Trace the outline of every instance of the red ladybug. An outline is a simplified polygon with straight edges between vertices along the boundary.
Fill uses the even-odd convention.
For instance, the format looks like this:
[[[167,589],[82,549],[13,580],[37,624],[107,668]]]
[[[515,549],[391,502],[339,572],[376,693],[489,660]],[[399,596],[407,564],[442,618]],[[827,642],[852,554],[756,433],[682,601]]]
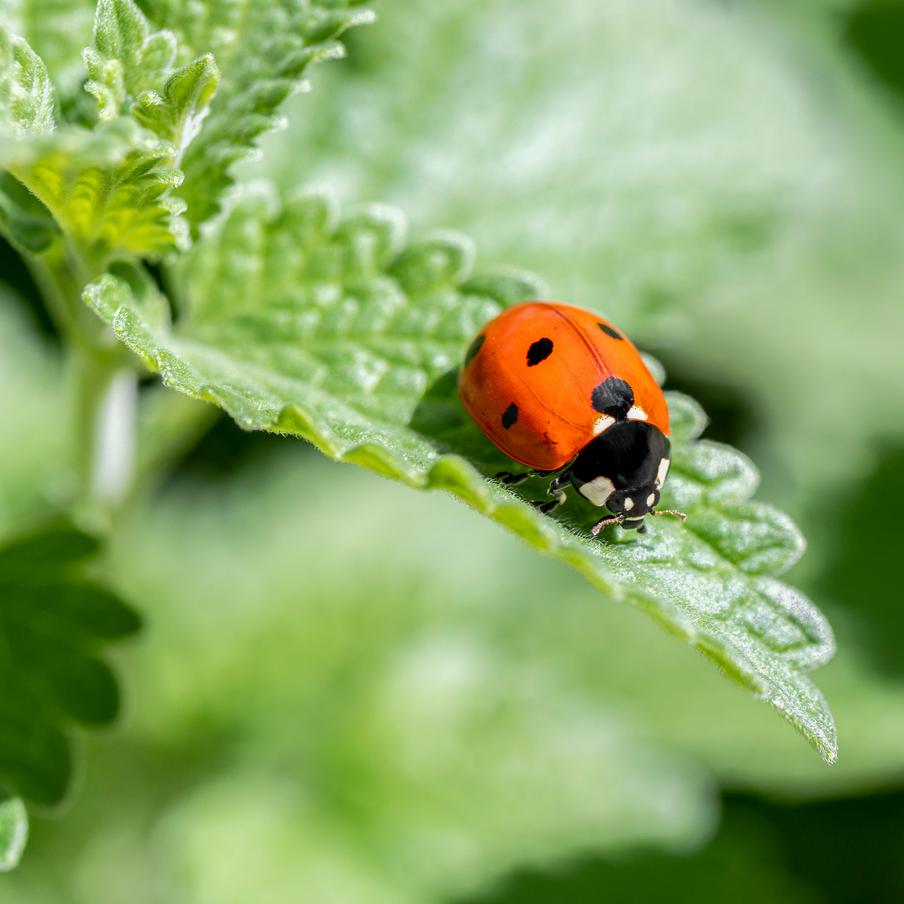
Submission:
[[[459,391],[463,404],[480,429],[503,453],[531,469],[528,473],[496,475],[510,485],[532,477],[558,473],[548,488],[553,500],[536,504],[546,513],[564,502],[567,482],[595,506],[606,506],[612,514],[590,529],[595,536],[605,525],[616,523],[625,528],[642,529],[646,514],[684,514],[654,510],[670,465],[669,414],[664,395],[633,344],[606,320],[592,312],[560,303],[528,302],[509,307],[482,329],[469,347],[459,377]]]

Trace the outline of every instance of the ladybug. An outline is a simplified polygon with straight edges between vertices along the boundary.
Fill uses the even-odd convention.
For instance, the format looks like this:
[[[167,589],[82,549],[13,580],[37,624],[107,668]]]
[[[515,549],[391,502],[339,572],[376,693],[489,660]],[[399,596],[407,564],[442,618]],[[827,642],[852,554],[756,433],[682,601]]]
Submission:
[[[549,485],[550,500],[534,504],[547,513],[565,502],[568,483],[594,506],[605,506],[611,514],[590,528],[594,536],[609,523],[644,531],[644,516],[670,514],[685,519],[683,513],[655,509],[670,466],[669,414],[664,395],[633,344],[612,324],[591,311],[560,303],[526,302],[507,308],[480,331],[467,351],[459,377],[459,393],[464,406],[479,428],[504,454],[531,469],[518,475],[504,472],[495,476],[511,486],[531,477],[556,475]]]

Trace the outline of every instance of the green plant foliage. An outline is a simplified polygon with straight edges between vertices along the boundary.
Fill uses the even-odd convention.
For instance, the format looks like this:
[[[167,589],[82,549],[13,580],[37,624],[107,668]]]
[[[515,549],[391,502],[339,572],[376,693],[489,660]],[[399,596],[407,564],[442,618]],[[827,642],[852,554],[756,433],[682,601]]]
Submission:
[[[11,33],[21,35],[45,62],[53,73],[56,84],[66,94],[81,89],[84,72],[81,56],[82,50],[90,38],[96,0],[0,0],[0,25],[5,25]]]
[[[153,608],[158,641],[129,658],[140,702],[118,747],[103,745],[86,785],[87,810],[73,815],[78,851],[52,828],[10,884],[14,902],[121,901],[243,902],[258,896],[417,904],[472,893],[524,863],[553,868],[583,853],[649,845],[682,852],[701,845],[715,818],[713,786],[801,796],[843,795],[900,779],[904,694],[890,642],[885,674],[875,672],[882,614],[894,626],[882,569],[867,568],[862,522],[837,524],[836,511],[890,507],[893,467],[877,470],[874,487],[855,480],[876,452],[875,434],[901,430],[884,399],[899,396],[900,162],[889,100],[844,54],[856,49],[891,85],[894,44],[872,12],[829,24],[821,9],[856,8],[851,0],[792,5],[562,0],[555,10],[514,0],[463,0],[455,4],[381,0],[382,21],[325,93],[297,102],[311,63],[341,56],[347,30],[374,17],[356,0],[0,0],[0,234],[0,396],[0,538],[73,508],[85,523],[113,525],[109,547],[73,527],[48,528],[0,547],[0,870],[16,864],[28,827],[23,803],[57,804],[72,776],[72,726],[109,723],[120,699],[105,647],[137,629],[137,617],[100,579]],[[700,438],[707,419],[692,398],[670,391],[675,453],[663,503],[688,512],[688,523],[652,518],[648,533],[587,534],[599,512],[575,497],[550,517],[535,510],[544,482],[504,488],[491,475],[512,468],[465,415],[456,394],[457,367],[474,332],[507,304],[542,295],[602,309],[665,359],[674,386],[731,384],[756,427],[738,441],[763,464],[770,498],[825,525],[795,583],[861,613],[844,626],[852,640],[820,676],[846,740],[844,762],[830,771],[753,697],[767,700],[832,762],[837,749],[833,716],[807,674],[833,657],[832,630],[804,594],[783,582],[805,544],[788,516],[754,499],[759,471],[736,449]],[[352,197],[398,201],[417,222],[464,224],[489,259],[524,261],[553,278],[554,293],[520,270],[474,271],[471,240],[447,231],[409,242],[404,218],[391,206],[340,210],[319,193],[290,191],[300,178],[333,181]],[[274,437],[241,437],[221,411],[245,429],[302,437],[327,456],[393,478],[379,482],[286,441],[283,471]],[[857,412],[867,396],[881,412],[845,431],[837,412]],[[754,874],[749,897],[794,887]],[[402,489],[439,489],[487,516],[481,520],[450,501]],[[123,475],[121,496],[96,491],[107,469]],[[138,392],[141,361],[163,378]],[[895,547],[894,518],[869,517]],[[298,125],[261,143],[291,111]],[[260,187],[229,191],[244,176]],[[714,662],[733,682],[713,681]]]
[[[168,386],[224,408],[242,427],[299,435],[333,458],[358,464],[416,487],[448,490],[545,552],[574,566],[605,593],[643,608],[722,667],[728,675],[770,702],[832,762],[836,754],[835,729],[825,701],[803,672],[827,661],[835,648],[827,622],[803,596],[775,578],[798,558],[804,545],[792,522],[772,508],[748,501],[758,481],[754,467],[735,450],[697,439],[706,419],[695,404],[682,396],[670,395],[675,445],[673,472],[664,500],[690,514],[688,525],[656,523],[648,537],[623,537],[618,530],[602,545],[585,534],[594,512],[575,503],[554,517],[543,516],[513,492],[483,478],[511,464],[493,450],[462,411],[455,392],[456,366],[475,331],[505,304],[541,294],[536,280],[516,273],[471,276],[471,244],[457,235],[440,235],[405,246],[403,221],[395,210],[371,207],[341,218],[322,196],[301,194],[282,206],[255,192],[234,206],[173,278],[183,315],[176,330],[161,324],[153,287],[141,279],[109,274],[86,290],[85,300]]]
[[[18,864],[27,841],[28,833],[28,821],[27,814],[24,804],[19,798],[0,792],[0,872],[5,872],[15,868]]]
[[[115,595],[86,576],[84,562],[98,552],[98,540],[74,528],[60,525],[8,540],[0,549],[0,643],[5,652],[0,667],[0,779],[26,799],[44,805],[57,805],[63,798],[72,777],[73,759],[67,728],[71,722],[92,726],[107,725],[116,717],[119,707],[119,694],[113,673],[99,655],[103,645],[135,633],[139,625],[136,613]]]
[[[0,24],[0,137],[7,141],[13,136],[32,133],[45,133],[53,130],[55,102],[54,93],[45,65],[24,39],[8,33]]]
[[[101,0],[97,9],[93,46],[85,49],[85,60],[90,77],[85,87],[97,99],[99,120],[109,121],[121,113],[130,112],[145,126],[162,138],[174,144],[180,154],[196,134],[219,82],[219,71],[211,54],[206,54],[175,70],[174,65],[178,50],[176,36],[170,31],[152,32],[145,16],[131,0]]]
[[[97,7],[93,46],[86,49],[85,60],[90,77],[85,87],[96,98],[101,126],[93,131],[56,121],[53,90],[43,64],[23,40],[0,32],[0,62],[8,58],[0,85],[0,126],[7,121],[19,140],[6,142],[0,151],[0,164],[39,200],[77,249],[90,271],[112,256],[153,257],[188,244],[188,229],[182,217],[185,204],[172,193],[184,181],[179,165],[183,152],[196,135],[219,80],[219,71],[209,53],[175,69],[177,46],[173,32],[152,30],[133,0],[103,0]],[[19,206],[5,190],[0,203],[0,221],[17,244],[30,250],[42,250],[49,242],[45,229],[37,229],[34,216],[23,216]]]
[[[212,53],[224,74],[223,84],[199,135],[187,153],[184,162],[186,181],[181,193],[188,205],[188,215],[193,225],[201,224],[219,209],[219,199],[232,181],[230,170],[235,162],[248,156],[260,135],[280,124],[279,111],[284,101],[298,88],[310,64],[339,57],[344,53],[339,38],[348,28],[373,21],[371,11],[360,8],[361,0],[280,0],[264,3],[215,2],[208,5],[171,0],[148,0],[143,4],[151,19],[174,30],[189,53]]]
[[[219,81],[219,71],[212,56],[207,54],[173,72],[166,80],[160,92],[146,92],[139,98],[139,106],[132,111],[138,120],[161,136],[174,143],[181,151],[188,146],[197,134],[209,103]]]
[[[826,480],[845,482],[854,470],[870,468],[869,437],[902,430],[904,418],[862,418],[857,430],[838,430],[837,411],[859,409],[863,386],[881,378],[888,398],[904,398],[898,337],[904,330],[899,288],[904,282],[904,182],[900,177],[899,104],[889,104],[841,41],[843,6],[883,40],[871,46],[901,67],[894,4],[834,3],[709,3],[696,0],[607,1],[561,0],[552,14],[547,4],[494,0],[425,4],[416,17],[405,0],[383,0],[378,24],[355,49],[353,65],[330,68],[325,89],[290,103],[288,130],[266,138],[267,176],[290,188],[299,177],[336,186],[346,197],[391,200],[418,223],[453,223],[476,238],[483,255],[537,268],[565,300],[602,307],[637,340],[668,357],[673,379],[684,373],[743,388],[765,426],[749,449],[761,466],[781,462],[765,491],[793,512],[805,488],[824,493]],[[852,298],[857,298],[857,342],[851,342]],[[251,162],[240,171],[247,179],[261,175]],[[826,22],[824,7],[835,6],[837,18]]]
[[[176,56],[176,38],[171,32],[161,31],[151,34],[148,22],[136,5],[129,0],[100,0],[97,7],[94,30],[94,46],[85,49],[84,56],[90,78],[85,87],[97,100],[100,121],[110,120],[124,111],[145,91],[154,89],[162,83]]]
[[[527,656],[496,629],[490,613],[518,609],[526,600],[507,594],[498,569],[521,566],[542,599],[554,600],[561,577],[595,610],[594,595],[584,583],[448,497],[413,493],[358,469],[342,467],[289,440],[260,437],[264,458],[223,480],[180,477],[121,520],[108,557],[113,580],[141,609],[153,613],[153,638],[127,656],[132,713],[119,732],[94,748],[78,804],[62,823],[48,827],[5,893],[4,904],[69,904],[70,876],[79,875],[79,895],[92,904],[120,904],[123,887],[135,904],[245,902],[267,887],[276,902],[320,900],[328,888],[341,902],[409,904],[446,900],[495,880],[518,863],[556,864],[588,850],[621,853],[638,845],[678,852],[705,842],[719,814],[714,788],[694,761],[647,742],[648,729],[600,694],[591,699],[565,675]],[[818,769],[816,758],[789,732],[782,732],[787,749],[800,747]],[[234,427],[224,433],[229,454],[237,454]],[[223,858],[238,845],[252,856]],[[695,661],[692,652],[676,644],[679,656]]]
[[[115,256],[154,257],[188,245],[185,206],[191,222],[197,225],[218,209],[219,197],[230,182],[230,165],[250,152],[258,136],[277,123],[278,107],[298,85],[309,63],[342,55],[338,38],[348,27],[370,21],[372,14],[351,4],[311,4],[294,0],[245,8],[223,5],[198,19],[199,6],[151,6],[150,13],[172,27],[156,32],[133,0],[101,0],[96,9],[93,45],[83,53],[89,76],[85,89],[96,98],[99,120],[109,128],[87,132],[73,125],[56,126],[53,91],[44,64],[23,39],[0,30],[0,129],[12,128],[18,136],[51,133],[39,140],[11,143],[0,151],[0,163],[43,203],[92,268]],[[0,222],[20,246],[36,250],[46,247],[46,236],[33,237],[5,195],[0,195]],[[206,116],[221,76],[213,52],[228,64],[228,76],[211,116]],[[183,170],[189,177],[181,198],[173,194],[184,182]],[[148,131],[130,128],[131,117]]]
[[[176,148],[124,117],[91,131],[68,125],[48,135],[10,144],[0,149],[0,166],[4,167],[43,203],[61,229],[81,249],[84,259],[97,263],[119,255],[156,257],[168,249],[187,245],[187,229],[181,217],[185,205],[170,193],[183,179],[176,165]]]

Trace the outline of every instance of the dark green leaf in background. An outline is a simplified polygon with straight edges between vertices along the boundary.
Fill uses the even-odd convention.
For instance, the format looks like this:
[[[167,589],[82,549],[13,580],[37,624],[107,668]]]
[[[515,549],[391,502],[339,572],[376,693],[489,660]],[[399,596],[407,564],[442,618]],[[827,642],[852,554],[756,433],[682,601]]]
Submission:
[[[904,5],[898,0],[866,0],[853,8],[844,18],[844,35],[848,44],[863,65],[896,96],[898,102],[904,102],[904,56],[901,52],[901,44],[904,33]],[[904,112],[903,106],[898,112]]]
[[[119,712],[120,698],[114,675],[101,655],[106,645],[137,632],[139,617],[119,597],[85,576],[85,561],[98,551],[98,540],[70,526],[58,526],[8,540],[0,550],[0,780],[28,800],[49,806],[62,801],[72,776],[73,758],[69,727],[72,723],[93,726],[109,724]]]

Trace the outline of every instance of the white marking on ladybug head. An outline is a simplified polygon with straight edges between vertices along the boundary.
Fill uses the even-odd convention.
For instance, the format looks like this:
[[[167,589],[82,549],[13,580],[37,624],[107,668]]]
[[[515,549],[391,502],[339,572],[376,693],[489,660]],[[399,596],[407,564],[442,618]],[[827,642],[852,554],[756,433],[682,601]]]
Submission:
[[[616,420],[612,417],[607,415],[603,415],[596,420],[593,429],[594,436],[598,436],[614,424]]]
[[[656,484],[660,489],[664,483],[668,473],[670,464],[670,460],[668,458],[664,458],[660,461],[656,479]]]
[[[624,499],[624,511],[631,511],[634,507],[634,500],[629,496]]]
[[[656,498],[655,493],[651,493],[647,498],[646,503],[647,507],[650,508],[655,504]]]
[[[603,506],[615,490],[614,484],[606,477],[600,476],[591,481],[581,485],[578,491],[593,504],[597,506]]]
[[[644,409],[638,405],[634,405],[629,410],[626,417],[630,420],[636,420],[647,421],[648,416]]]

